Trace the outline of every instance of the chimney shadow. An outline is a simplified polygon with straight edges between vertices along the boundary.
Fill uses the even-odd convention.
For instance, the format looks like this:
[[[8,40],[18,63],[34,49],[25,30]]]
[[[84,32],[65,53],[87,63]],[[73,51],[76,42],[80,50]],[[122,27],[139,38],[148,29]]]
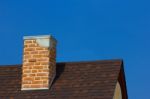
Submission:
[[[65,67],[66,64],[64,63],[57,63],[56,66],[56,75],[52,83],[52,86],[57,80],[58,79],[59,79],[61,75],[64,71]]]

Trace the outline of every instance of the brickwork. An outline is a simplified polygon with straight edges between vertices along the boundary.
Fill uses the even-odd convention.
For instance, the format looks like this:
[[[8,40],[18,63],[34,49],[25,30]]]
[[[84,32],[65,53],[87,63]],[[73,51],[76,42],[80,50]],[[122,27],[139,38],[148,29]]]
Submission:
[[[24,52],[23,59],[22,76],[22,90],[26,90],[31,89],[29,90],[36,89],[47,89],[51,86],[49,84],[51,83],[55,75],[56,61],[56,49],[55,47],[51,47],[51,45],[47,47],[40,46],[37,42],[37,40],[35,39],[25,39],[24,42]],[[47,41],[51,42],[50,40]]]

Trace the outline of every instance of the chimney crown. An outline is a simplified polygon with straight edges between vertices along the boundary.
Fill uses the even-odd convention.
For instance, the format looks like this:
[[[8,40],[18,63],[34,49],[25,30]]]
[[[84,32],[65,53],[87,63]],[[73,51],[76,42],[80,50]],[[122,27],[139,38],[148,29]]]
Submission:
[[[45,47],[55,47],[57,42],[55,38],[50,35],[40,35],[38,36],[24,36],[23,39],[25,40],[29,40],[33,39],[36,40],[39,45]]]

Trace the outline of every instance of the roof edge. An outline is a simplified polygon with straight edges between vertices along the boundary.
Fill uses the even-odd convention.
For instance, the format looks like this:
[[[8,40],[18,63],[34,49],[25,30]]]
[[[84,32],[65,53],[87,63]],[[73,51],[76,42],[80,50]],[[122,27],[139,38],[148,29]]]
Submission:
[[[83,61],[85,60],[81,61],[83,60],[79,61],[63,61],[65,62],[61,61],[63,62],[59,61],[61,62],[56,62],[56,64],[67,63],[68,64],[81,63],[89,63],[102,62],[120,62],[120,65],[123,64],[123,59],[110,59],[106,60],[89,60],[85,61],[87,60]],[[0,67],[4,67],[9,66],[9,67],[22,66],[22,64],[13,64],[15,65],[11,64],[13,65],[10,64],[8,65],[0,65]]]

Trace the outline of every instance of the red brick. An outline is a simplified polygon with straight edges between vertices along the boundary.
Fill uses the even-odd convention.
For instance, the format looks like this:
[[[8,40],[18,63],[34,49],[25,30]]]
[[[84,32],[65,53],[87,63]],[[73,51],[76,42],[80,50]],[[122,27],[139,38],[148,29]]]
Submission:
[[[40,84],[31,84],[31,86],[29,87],[34,88],[40,88],[44,87]]]
[[[23,81],[33,81],[35,79],[32,77],[25,77],[24,76]]]
[[[33,69],[38,69],[36,70],[43,69],[43,66],[33,66]]]
[[[26,48],[23,50],[28,51],[35,51],[35,48]]]
[[[35,77],[35,80],[41,80],[41,77]]]
[[[48,84],[49,80],[52,80],[50,79],[49,78],[49,72],[53,73],[52,71],[53,67],[52,69],[51,67],[56,65],[52,65],[48,62],[54,62],[55,64],[55,49],[51,49],[39,46],[39,44],[35,41],[37,40],[25,40],[24,45],[25,45],[24,47],[24,51],[23,68],[23,80],[22,87],[25,84],[30,85],[26,87],[33,88],[40,88],[47,87],[48,89]]]
[[[27,61],[32,62],[36,62],[36,59],[30,59]]]
[[[32,81],[32,84],[40,84],[44,83],[40,80],[38,81]]]
[[[37,73],[37,76],[48,76],[48,73]]]

